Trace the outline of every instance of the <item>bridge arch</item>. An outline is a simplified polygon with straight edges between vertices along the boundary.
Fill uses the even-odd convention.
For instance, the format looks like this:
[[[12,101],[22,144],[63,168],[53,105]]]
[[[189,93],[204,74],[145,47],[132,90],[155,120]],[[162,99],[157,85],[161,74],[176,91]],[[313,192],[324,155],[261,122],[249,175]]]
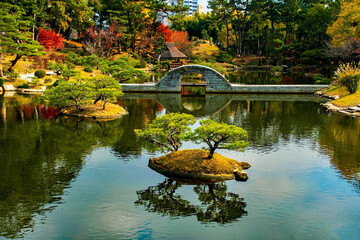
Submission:
[[[228,80],[223,77],[220,73],[213,69],[209,67],[200,65],[185,65],[174,69],[170,71],[159,80],[155,85],[157,89],[162,90],[166,90],[176,92],[181,92],[181,80],[183,76],[189,73],[196,73],[201,74],[204,78],[206,82],[206,92],[214,92],[224,90],[228,90],[232,89],[232,87]]]

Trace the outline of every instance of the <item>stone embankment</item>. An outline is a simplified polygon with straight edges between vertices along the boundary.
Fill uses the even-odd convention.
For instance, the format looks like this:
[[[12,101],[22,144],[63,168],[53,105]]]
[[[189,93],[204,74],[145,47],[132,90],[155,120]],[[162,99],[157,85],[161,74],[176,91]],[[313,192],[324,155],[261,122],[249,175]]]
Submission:
[[[324,108],[328,109],[326,110],[337,112],[348,115],[349,116],[356,117],[360,117],[360,104],[356,106],[352,107],[338,107],[331,103],[332,102],[329,102],[322,104]]]
[[[24,88],[17,88],[15,87],[11,84],[4,84],[2,87],[4,92],[17,92],[31,94],[40,94],[44,92],[46,88],[45,86],[41,87],[40,89]]]
[[[329,111],[336,112],[343,114],[345,114],[352,117],[360,117],[360,104],[359,104],[356,106],[352,106],[340,107],[335,105],[330,101],[331,102],[322,103],[322,105],[325,109]],[[332,100],[337,100],[341,98],[340,96],[336,95],[329,95],[323,92],[324,91],[318,91],[320,92],[316,92],[316,95]]]

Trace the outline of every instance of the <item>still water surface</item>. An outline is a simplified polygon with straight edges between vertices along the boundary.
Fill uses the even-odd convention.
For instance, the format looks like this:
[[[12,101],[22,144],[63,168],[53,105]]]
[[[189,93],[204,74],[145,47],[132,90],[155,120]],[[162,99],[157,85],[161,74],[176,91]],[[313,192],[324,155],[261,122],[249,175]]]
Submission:
[[[51,239],[291,239],[360,239],[360,119],[325,113],[320,106],[321,99],[308,95],[208,95],[202,98],[183,98],[176,94],[151,95],[137,94],[127,94],[118,102],[127,108],[129,114],[121,119],[109,122],[91,122],[74,119],[54,118],[56,110],[43,104],[38,97],[20,96],[0,97],[0,238]],[[225,156],[250,163],[253,167],[248,170],[249,180],[245,183],[233,181],[211,185],[185,185],[167,178],[151,170],[147,165],[149,158],[160,156],[161,152],[149,153],[143,149],[144,142],[135,136],[134,129],[142,128],[157,116],[170,112],[179,112],[193,113],[199,119],[208,118],[242,127],[249,132],[250,147],[243,153],[225,150],[218,151]],[[191,143],[185,143],[183,148],[199,148]]]

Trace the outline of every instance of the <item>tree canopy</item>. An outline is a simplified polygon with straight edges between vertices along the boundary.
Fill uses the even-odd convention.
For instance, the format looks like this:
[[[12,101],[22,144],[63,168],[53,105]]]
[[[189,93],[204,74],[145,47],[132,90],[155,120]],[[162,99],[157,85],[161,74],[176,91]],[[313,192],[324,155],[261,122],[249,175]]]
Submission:
[[[360,40],[360,0],[354,0],[350,1],[344,1],[337,19],[328,29],[327,33],[332,37],[332,41],[335,46],[339,46],[343,44],[353,38],[353,39]]]
[[[150,147],[150,149],[166,151],[177,151],[182,145],[182,140],[184,140],[186,135],[191,129],[187,126],[194,124],[196,120],[194,116],[188,114],[180,113],[170,113],[165,115],[158,117],[151,123],[147,125],[144,129],[136,129],[135,132],[136,134],[151,143],[153,148]]]
[[[75,106],[79,110],[83,110],[83,105],[87,103],[103,101],[103,110],[107,102],[115,102],[115,100],[123,94],[121,90],[121,85],[117,81],[112,78],[108,76],[99,76],[101,77],[86,79],[79,79],[79,78],[67,81],[63,80],[60,81],[51,88],[46,90],[44,93],[44,98],[50,101],[51,104],[56,105],[60,109],[70,106]]]
[[[210,119],[202,120],[200,122],[200,126],[193,131],[187,126],[195,124],[195,117],[191,115],[182,113],[170,113],[157,118],[143,129],[135,129],[136,134],[156,146],[153,150],[177,151],[182,145],[182,140],[191,140],[197,143],[204,142],[208,145],[210,152],[208,158],[211,159],[216,149],[227,149],[243,151],[248,145],[247,138],[247,132],[243,129],[234,125],[229,125],[225,123],[219,123]]]
[[[73,40],[84,43],[84,49],[96,58],[107,58],[118,53],[131,51],[137,53],[142,59],[154,61],[155,57],[163,48],[163,41],[173,41],[180,50],[186,52],[190,46],[189,40],[203,39],[211,41],[232,57],[249,55],[270,56],[272,61],[277,63],[279,59],[292,64],[298,64],[304,59],[314,63],[318,63],[326,60],[320,50],[326,49],[327,44],[330,40],[336,46],[340,46],[350,39],[359,41],[359,1],[321,0],[302,1],[296,0],[210,0],[208,8],[212,11],[205,14],[197,12],[191,16],[187,15],[189,7],[184,7],[184,1],[177,1],[171,4],[165,0],[148,0],[140,1],[118,0],[82,0],[46,1],[22,0],[18,1],[6,0],[1,3],[1,17],[0,30],[4,33],[0,42],[0,53],[15,54],[13,65],[24,55],[33,56],[41,55],[42,50],[37,40],[41,42],[48,49],[55,49],[62,44],[58,41],[53,47],[48,46],[50,42],[63,36],[66,40]],[[164,26],[157,18],[161,15],[168,18],[169,26]],[[44,31],[49,31],[46,35],[53,36],[51,41],[43,41]],[[313,57],[308,57],[309,53],[313,53]]]
[[[208,158],[211,159],[216,149],[227,149],[243,151],[249,144],[246,140],[248,136],[245,130],[237,126],[233,125],[229,125],[225,123],[219,123],[214,121],[210,119],[200,121],[200,126],[194,130],[194,132],[189,135],[190,139],[198,143],[200,142],[204,142],[208,145],[210,152]]]
[[[23,19],[24,11],[19,6],[13,5],[8,3],[0,2],[0,58],[2,60],[3,53],[14,54],[15,58],[12,62],[8,70],[11,71],[15,65],[22,56],[40,56],[46,53],[42,51],[44,48],[38,41],[34,41],[31,37],[31,33],[28,31],[30,26],[30,22]],[[2,69],[1,60],[0,61],[0,78],[2,75]]]

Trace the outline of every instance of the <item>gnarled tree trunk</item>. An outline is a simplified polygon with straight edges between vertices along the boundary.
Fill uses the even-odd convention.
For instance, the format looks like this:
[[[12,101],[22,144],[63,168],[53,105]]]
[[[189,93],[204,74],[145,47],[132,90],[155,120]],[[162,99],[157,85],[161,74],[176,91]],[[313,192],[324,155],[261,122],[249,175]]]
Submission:
[[[12,71],[14,66],[15,66],[19,59],[20,60],[22,56],[23,55],[16,55],[16,57],[12,62],[11,60],[11,65],[7,71],[10,72]]]

